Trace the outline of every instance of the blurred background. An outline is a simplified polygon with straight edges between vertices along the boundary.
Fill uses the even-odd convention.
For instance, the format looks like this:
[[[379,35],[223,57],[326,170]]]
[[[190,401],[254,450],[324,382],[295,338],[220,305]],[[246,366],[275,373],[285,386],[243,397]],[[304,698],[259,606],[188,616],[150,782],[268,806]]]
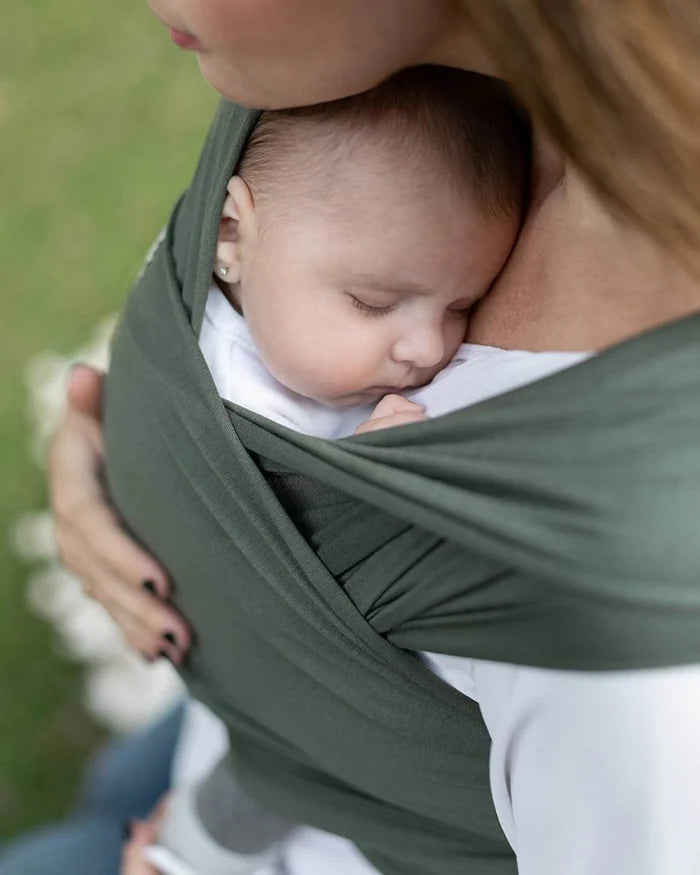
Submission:
[[[95,339],[95,327],[119,309],[146,252],[181,190],[187,185],[217,99],[199,75],[195,58],[174,48],[142,0],[97,4],[84,0],[11,0],[3,5],[3,24],[0,30],[0,263],[3,288],[0,294],[0,467],[0,841],[20,830],[62,814],[72,800],[82,763],[107,730],[87,692],[86,669],[54,626],[35,615],[53,611],[61,577],[45,575],[51,551],[51,523],[39,512],[48,505],[44,477],[33,450],[38,432],[45,431],[58,410],[66,368],[74,353]],[[85,616],[93,637],[103,635],[100,618]],[[82,657],[100,649],[94,641],[83,647]]]

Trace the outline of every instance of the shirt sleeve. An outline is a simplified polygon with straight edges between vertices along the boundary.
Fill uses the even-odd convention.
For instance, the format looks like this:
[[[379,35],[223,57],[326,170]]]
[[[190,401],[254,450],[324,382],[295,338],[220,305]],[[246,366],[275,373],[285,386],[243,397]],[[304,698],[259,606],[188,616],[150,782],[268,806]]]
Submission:
[[[660,669],[617,672],[573,672],[525,667],[470,659],[470,671],[476,685],[477,697],[492,741],[490,773],[493,798],[502,827],[517,856],[519,875],[687,875],[697,872],[700,859],[700,665]]]

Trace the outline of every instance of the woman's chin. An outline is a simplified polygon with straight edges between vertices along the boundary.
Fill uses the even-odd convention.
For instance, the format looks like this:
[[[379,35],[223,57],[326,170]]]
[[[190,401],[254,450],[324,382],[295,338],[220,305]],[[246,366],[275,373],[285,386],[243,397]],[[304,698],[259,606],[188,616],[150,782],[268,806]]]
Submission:
[[[204,79],[224,98],[240,105],[261,110],[277,110],[309,105],[342,98],[368,89],[376,85],[385,76],[332,76],[290,76],[278,79],[269,76],[269,70],[261,69],[258,76],[255,70],[249,68],[243,71],[212,53],[203,51],[198,54],[199,66]],[[386,77],[395,71],[385,71]]]
[[[197,55],[201,73],[210,86],[223,98],[246,107],[263,110],[287,108],[294,105],[296,95],[288,88],[274,89],[242,73],[208,52],[202,52]]]

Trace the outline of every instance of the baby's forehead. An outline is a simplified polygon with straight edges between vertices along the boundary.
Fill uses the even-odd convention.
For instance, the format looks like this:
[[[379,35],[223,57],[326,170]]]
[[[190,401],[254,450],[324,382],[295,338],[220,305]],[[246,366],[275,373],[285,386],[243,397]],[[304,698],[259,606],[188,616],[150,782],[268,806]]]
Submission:
[[[430,143],[420,149],[400,138],[389,137],[376,129],[363,128],[353,132],[350,138],[335,140],[326,132],[305,138],[302,149],[279,153],[265,170],[264,191],[261,198],[275,215],[288,218],[297,211],[306,215],[314,214],[327,225],[355,225],[376,222],[385,223],[384,232],[390,232],[408,218],[423,213],[434,221],[439,210],[472,214],[478,207],[478,198],[473,186],[464,177],[456,178],[451,167],[437,148]],[[346,137],[342,127],[337,130],[339,137]]]

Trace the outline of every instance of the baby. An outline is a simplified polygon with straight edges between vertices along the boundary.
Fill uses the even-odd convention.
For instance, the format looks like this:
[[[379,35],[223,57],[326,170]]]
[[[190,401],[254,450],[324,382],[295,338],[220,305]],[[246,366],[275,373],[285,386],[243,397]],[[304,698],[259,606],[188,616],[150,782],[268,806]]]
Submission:
[[[328,439],[424,419],[423,408],[400,394],[430,383],[453,359],[464,339],[470,308],[487,292],[512,249],[525,206],[530,153],[530,129],[502,82],[448,68],[422,67],[401,72],[371,91],[333,103],[262,114],[228,187],[221,217],[214,275],[199,341],[221,396],[300,431]],[[227,838],[218,843],[187,824],[197,806],[192,791],[178,792],[176,774],[170,812],[161,837],[176,859],[160,846],[149,853],[163,872],[264,871],[291,825],[263,812],[235,786],[219,804],[229,813]],[[178,760],[191,758],[198,745],[213,757],[222,750],[221,727],[203,725],[210,718],[202,705],[192,704],[188,720],[195,732],[182,731]]]
[[[327,438],[425,418],[421,407],[399,395],[429,383],[453,358],[464,338],[470,308],[486,293],[505,262],[518,231],[526,195],[530,138],[529,126],[502,82],[449,68],[421,67],[401,72],[369,92],[328,104],[263,114],[229,184],[221,218],[215,269],[216,282],[231,306],[223,307],[212,291],[201,342],[211,367],[229,370],[227,399],[266,414],[259,391],[247,392],[243,376],[251,364],[240,359],[253,352],[267,372],[269,391],[296,413],[291,426]],[[215,351],[223,343],[228,361]]]

